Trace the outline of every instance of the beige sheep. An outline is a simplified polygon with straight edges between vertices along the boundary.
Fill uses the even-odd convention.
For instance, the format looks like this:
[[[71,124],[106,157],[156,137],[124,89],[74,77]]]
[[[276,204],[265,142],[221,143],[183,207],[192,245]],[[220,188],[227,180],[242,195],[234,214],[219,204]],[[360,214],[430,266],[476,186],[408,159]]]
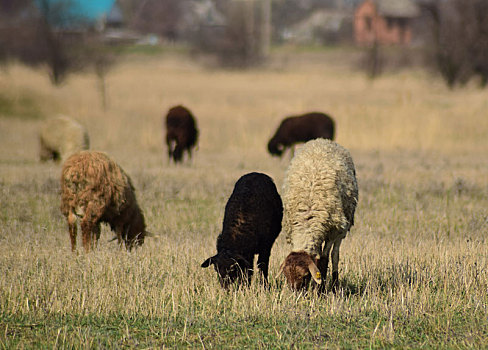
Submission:
[[[40,129],[39,140],[40,138],[40,145],[39,156],[41,161],[46,161],[52,159],[56,161],[65,161],[70,155],[79,151],[89,149],[89,137],[85,128],[79,123],[73,119],[66,116],[58,116],[45,120]]]
[[[76,250],[77,218],[81,218],[81,227],[83,238],[83,246],[87,252],[95,246],[100,236],[100,222],[108,223],[115,233],[119,243],[125,242],[125,246],[129,250],[135,245],[142,245],[147,232],[143,214],[136,200],[135,191],[130,178],[123,169],[104,153],[93,151],[83,151],[74,154],[66,160],[63,166],[61,179],[62,197],[61,210],[63,214],[67,218],[72,250]]]
[[[324,139],[317,139],[308,142],[299,150],[289,165],[283,187],[283,203],[284,207],[283,228],[288,242],[292,247],[292,251],[281,265],[281,270],[285,275],[290,286],[295,289],[300,289],[306,287],[311,277],[320,285],[327,274],[329,255],[332,248],[332,285],[335,286],[338,280],[338,272],[339,250],[341,242],[354,223],[354,214],[358,199],[358,190],[354,165],[349,152],[337,143]]]

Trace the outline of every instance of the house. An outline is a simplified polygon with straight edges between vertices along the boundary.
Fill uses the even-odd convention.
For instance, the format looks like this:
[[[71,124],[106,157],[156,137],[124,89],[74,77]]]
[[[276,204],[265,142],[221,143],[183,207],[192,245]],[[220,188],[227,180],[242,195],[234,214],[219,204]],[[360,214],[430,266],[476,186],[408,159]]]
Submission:
[[[381,44],[400,45],[407,45],[411,43],[412,37],[412,20],[419,16],[420,12],[416,4],[410,0],[365,0],[359,4],[356,8],[354,16],[354,34],[355,40],[358,45],[371,45],[375,43]]]
[[[187,5],[180,22],[179,37],[187,41],[192,42],[201,49],[212,51],[221,44],[222,37],[224,37],[227,29],[227,24],[226,16],[218,9],[213,1],[209,0],[197,1],[191,2]]]
[[[34,0],[41,14],[45,17],[52,27],[53,30],[61,34],[65,38],[71,38],[70,40],[80,40],[88,33],[93,33],[92,29],[101,34],[104,43],[113,45],[118,44],[134,44],[146,38],[135,32],[125,28],[125,19],[120,4],[118,0]]]
[[[53,27],[60,29],[66,29],[71,30],[85,27],[98,24],[96,23],[106,16],[114,6],[115,0],[99,0],[95,1],[83,0],[35,0],[34,2],[42,14]]]

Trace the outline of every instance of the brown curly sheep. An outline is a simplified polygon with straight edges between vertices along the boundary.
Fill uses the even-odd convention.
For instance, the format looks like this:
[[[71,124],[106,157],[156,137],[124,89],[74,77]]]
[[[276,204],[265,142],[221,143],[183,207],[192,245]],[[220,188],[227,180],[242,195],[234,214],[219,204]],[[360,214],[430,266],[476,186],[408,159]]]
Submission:
[[[62,197],[61,210],[63,214],[67,218],[72,250],[76,251],[77,217],[81,218],[81,227],[84,248],[87,252],[95,246],[100,236],[100,222],[108,223],[121,245],[123,240],[128,251],[135,245],[142,245],[147,234],[144,216],[136,200],[135,191],[130,178],[123,169],[104,153],[95,151],[83,151],[72,155],[67,159],[63,166],[61,179]]]

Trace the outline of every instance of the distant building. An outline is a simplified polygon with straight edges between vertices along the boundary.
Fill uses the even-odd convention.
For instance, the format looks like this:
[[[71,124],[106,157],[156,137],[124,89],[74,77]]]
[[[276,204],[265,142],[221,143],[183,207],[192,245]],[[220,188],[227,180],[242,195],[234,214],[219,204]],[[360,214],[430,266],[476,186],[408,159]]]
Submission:
[[[192,42],[201,49],[213,51],[219,46],[220,46],[227,29],[228,24],[225,15],[218,9],[213,1],[209,0],[204,0],[197,2],[191,2],[187,8],[180,22],[180,30],[179,36],[185,40]]]
[[[34,2],[37,6],[42,14],[53,27],[61,29],[72,29],[95,25],[110,12],[114,6],[115,0],[99,0],[95,1],[89,0],[35,0]]]
[[[421,14],[416,4],[410,0],[365,0],[358,5],[355,11],[354,20],[354,34],[356,43],[360,45],[370,45],[376,42],[380,44],[407,45],[411,43],[412,37],[412,20]]]

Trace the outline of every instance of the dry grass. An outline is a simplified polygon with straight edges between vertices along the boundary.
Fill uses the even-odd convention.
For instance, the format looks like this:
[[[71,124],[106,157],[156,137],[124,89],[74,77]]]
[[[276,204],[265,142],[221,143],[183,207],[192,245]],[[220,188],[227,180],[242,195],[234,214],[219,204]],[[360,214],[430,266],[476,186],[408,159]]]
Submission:
[[[37,163],[37,129],[41,120],[5,114],[0,119],[0,275],[0,347],[193,347],[212,348],[421,347],[488,347],[488,213],[488,161],[488,127],[486,91],[470,88],[449,92],[441,82],[420,72],[405,72],[371,81],[341,65],[314,64],[298,59],[278,68],[244,72],[209,69],[178,56],[131,58],[117,67],[108,78],[110,111],[102,112],[93,75],[76,76],[59,89],[51,87],[46,75],[17,65],[0,74],[0,95],[33,97],[41,114],[65,113],[78,119],[88,128],[93,148],[110,153],[133,178],[149,230],[160,235],[129,255],[106,241],[113,236],[104,228],[98,250],[92,254],[70,253],[67,225],[59,210],[59,187],[60,165]],[[273,177],[280,190],[289,158],[273,159],[266,152],[266,143],[283,116],[317,109],[331,114],[337,121],[337,141],[351,150],[357,168],[360,196],[354,229],[342,244],[340,267],[341,292],[321,297],[291,293],[277,274],[279,265],[288,252],[284,237],[279,237],[272,251],[270,267],[271,289],[264,290],[256,283],[249,289],[226,293],[219,288],[214,271],[200,269],[200,263],[215,252],[215,240],[221,227],[224,206],[236,180],[245,173],[259,170]],[[183,102],[198,118],[201,138],[193,163],[177,167],[168,164],[162,138],[162,117],[169,107]]]

